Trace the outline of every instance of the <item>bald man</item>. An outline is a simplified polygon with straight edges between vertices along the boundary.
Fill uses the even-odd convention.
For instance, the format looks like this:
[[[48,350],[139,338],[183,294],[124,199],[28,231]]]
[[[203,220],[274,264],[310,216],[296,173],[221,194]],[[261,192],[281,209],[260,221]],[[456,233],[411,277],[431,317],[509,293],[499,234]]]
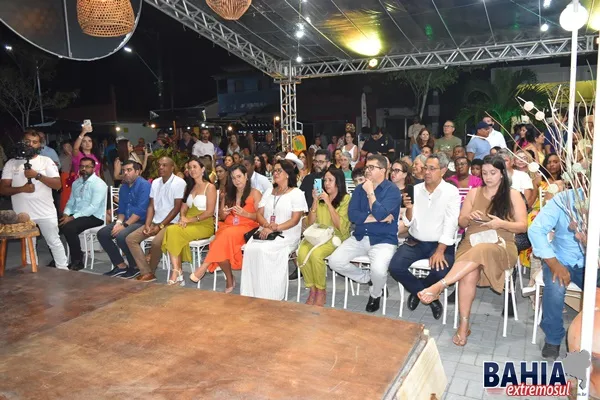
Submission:
[[[127,276],[142,282],[151,282],[156,280],[155,272],[162,255],[161,247],[166,227],[170,224],[179,222],[179,214],[186,188],[186,182],[174,174],[175,165],[173,160],[166,156],[158,160],[158,171],[159,177],[152,182],[149,205],[147,211],[145,225],[141,227],[127,236],[126,242],[139,270],[132,276]],[[145,240],[152,237],[150,262],[148,262],[140,244]]]

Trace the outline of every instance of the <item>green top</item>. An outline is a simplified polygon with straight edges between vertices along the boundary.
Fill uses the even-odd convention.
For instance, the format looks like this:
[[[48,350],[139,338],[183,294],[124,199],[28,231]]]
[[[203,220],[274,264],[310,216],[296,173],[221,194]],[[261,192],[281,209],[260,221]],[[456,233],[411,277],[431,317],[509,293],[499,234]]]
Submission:
[[[453,136],[449,138],[444,137],[437,139],[434,146],[434,152],[440,151],[445,153],[452,154],[454,147],[462,144],[461,140],[457,136]]]
[[[338,237],[343,241],[350,237],[350,223],[348,215],[348,208],[350,200],[350,195],[346,195],[342,200],[336,210],[340,218],[340,229],[334,228],[334,235]],[[329,226],[333,226],[332,218],[327,205],[323,202],[319,202],[317,209],[316,223],[329,227]]]

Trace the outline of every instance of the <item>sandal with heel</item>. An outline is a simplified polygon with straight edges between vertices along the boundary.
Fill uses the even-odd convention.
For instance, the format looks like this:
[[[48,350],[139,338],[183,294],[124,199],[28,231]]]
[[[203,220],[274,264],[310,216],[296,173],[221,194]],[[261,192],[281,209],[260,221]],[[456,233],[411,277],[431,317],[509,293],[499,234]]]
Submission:
[[[169,286],[174,285],[184,286],[185,284],[185,282],[183,278],[183,271],[181,270],[175,270],[175,271],[177,274],[177,276],[175,280],[169,279],[167,283]]]
[[[449,287],[445,279],[442,279],[438,282],[442,283],[443,287],[438,293],[434,293],[423,291],[419,292],[417,297],[425,304],[430,304],[435,301],[439,299],[441,294],[445,289]],[[422,298],[424,296],[432,297],[432,299],[428,302],[423,301]]]
[[[470,336],[471,332],[471,328],[468,328],[467,333],[465,338],[461,338],[461,337],[458,333],[458,329],[457,331],[454,336],[453,335],[452,341],[456,346],[463,347],[466,345],[468,336]],[[460,317],[460,320],[468,323],[469,319],[469,317]],[[454,340],[457,339],[459,340]]]

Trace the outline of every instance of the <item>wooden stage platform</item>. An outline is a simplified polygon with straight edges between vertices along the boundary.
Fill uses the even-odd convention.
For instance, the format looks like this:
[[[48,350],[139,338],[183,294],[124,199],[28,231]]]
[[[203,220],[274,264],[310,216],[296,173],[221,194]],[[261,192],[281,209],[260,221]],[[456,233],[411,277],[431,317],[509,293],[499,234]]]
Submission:
[[[287,302],[278,302],[156,284],[146,284],[120,279],[41,267],[37,275],[22,269],[8,271],[0,281],[0,399],[363,399],[419,398],[407,394],[407,383],[413,386],[426,379],[428,393],[417,397],[429,400],[432,387],[444,388],[446,380],[437,352],[428,362],[439,367],[426,367],[423,372],[416,373],[414,366],[424,349],[433,343],[423,332],[423,326],[415,323]]]

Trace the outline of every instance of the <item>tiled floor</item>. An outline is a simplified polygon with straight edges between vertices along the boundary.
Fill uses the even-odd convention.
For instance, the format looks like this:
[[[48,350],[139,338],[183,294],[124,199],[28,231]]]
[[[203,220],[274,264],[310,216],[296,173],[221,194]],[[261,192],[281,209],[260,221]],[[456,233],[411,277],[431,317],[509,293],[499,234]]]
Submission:
[[[487,395],[482,388],[483,373],[482,366],[484,361],[528,361],[541,360],[541,347],[544,335],[542,331],[538,329],[538,344],[531,344],[533,324],[533,310],[529,299],[517,296],[518,321],[509,318],[506,338],[502,337],[503,318],[501,316],[503,305],[503,296],[498,295],[487,289],[480,289],[474,302],[471,316],[472,332],[465,347],[458,347],[452,344],[454,308],[453,304],[449,305],[447,325],[442,325],[441,321],[434,320],[429,307],[420,304],[415,311],[410,311],[405,307],[402,318],[410,321],[423,323],[436,340],[449,382],[446,393],[443,398],[447,400],[464,399],[501,399],[505,396]],[[381,311],[375,313],[375,317],[398,318],[400,299],[398,286],[390,277],[388,281],[389,294],[386,316],[382,316]],[[364,313],[368,292],[363,284],[357,296],[349,296],[347,310]],[[18,242],[10,242],[8,250],[7,268],[15,267],[20,264],[20,251]],[[103,273],[110,269],[106,253],[96,253],[96,261],[93,271],[86,270],[79,273]],[[336,308],[342,308],[344,293],[344,279],[338,276],[336,292]],[[51,259],[46,246],[42,239],[38,245],[40,263],[44,265]],[[213,274],[208,274],[203,278],[201,290],[213,290]],[[296,301],[297,281],[291,281],[289,289],[289,301]],[[217,291],[224,291],[225,279],[220,273],[217,279]],[[167,275],[165,270],[159,269],[157,275],[159,283],[166,283]],[[568,307],[564,317],[567,324],[574,318],[575,312]],[[331,273],[328,278],[328,306],[331,306]],[[301,303],[306,300],[309,291],[301,289]],[[196,286],[187,281],[185,288],[196,291]],[[566,350],[564,344],[561,348],[563,357]],[[239,283],[239,272],[235,272],[236,277]],[[239,287],[233,292],[239,295]],[[189,266],[183,268],[189,271]]]

